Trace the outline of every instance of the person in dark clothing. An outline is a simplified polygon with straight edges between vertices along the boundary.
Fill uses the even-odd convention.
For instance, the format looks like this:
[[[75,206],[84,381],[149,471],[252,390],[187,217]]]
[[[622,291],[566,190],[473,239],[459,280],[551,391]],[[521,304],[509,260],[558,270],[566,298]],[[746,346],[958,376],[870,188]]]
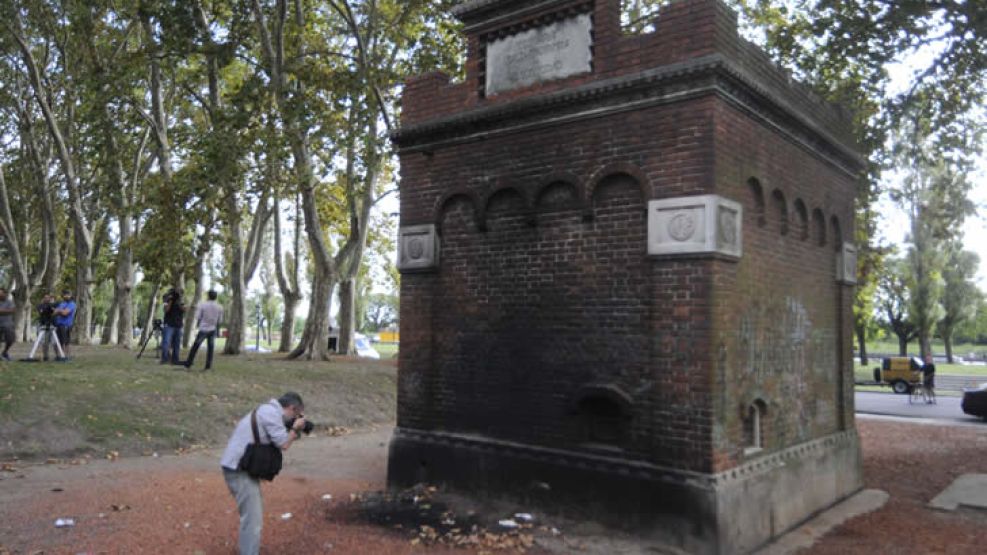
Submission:
[[[162,332],[162,339],[161,364],[170,363],[174,365],[182,364],[179,358],[182,336],[182,332],[185,309],[181,299],[181,295],[177,290],[173,289],[164,295],[164,312]]]
[[[935,385],[935,373],[936,369],[931,355],[926,355],[924,364],[922,368],[923,378],[923,386],[926,392],[927,403],[934,404],[936,401],[934,389]]]
[[[16,340],[15,326],[14,324],[16,307],[6,288],[0,287],[0,338],[4,343],[4,349],[0,356],[3,360],[10,361],[9,350]]]

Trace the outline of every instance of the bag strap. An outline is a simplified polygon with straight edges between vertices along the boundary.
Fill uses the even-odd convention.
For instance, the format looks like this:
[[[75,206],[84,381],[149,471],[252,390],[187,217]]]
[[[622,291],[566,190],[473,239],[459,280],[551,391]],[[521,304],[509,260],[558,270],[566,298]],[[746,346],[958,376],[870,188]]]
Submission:
[[[255,408],[251,414],[251,424],[254,441],[255,444],[260,445],[260,441],[256,417],[257,409]]]

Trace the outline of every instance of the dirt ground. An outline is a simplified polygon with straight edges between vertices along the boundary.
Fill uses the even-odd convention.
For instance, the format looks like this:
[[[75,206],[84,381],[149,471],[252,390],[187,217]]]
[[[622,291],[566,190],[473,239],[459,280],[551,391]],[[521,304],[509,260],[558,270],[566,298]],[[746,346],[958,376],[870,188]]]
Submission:
[[[184,454],[101,460],[51,461],[45,464],[4,463],[0,472],[0,554],[152,553],[235,554],[237,514],[219,470],[217,449]],[[987,515],[977,512],[943,513],[926,508],[926,503],[962,473],[987,473],[987,427],[945,427],[873,420],[858,420],[863,443],[866,487],[886,490],[892,496],[883,509],[848,521],[803,553],[818,554],[932,553],[981,554],[987,541]],[[382,427],[339,437],[309,437],[287,452],[285,470],[273,483],[264,486],[265,520],[262,553],[343,554],[462,553],[498,552],[496,542],[480,548],[462,549],[416,543],[406,530],[370,525],[358,518],[350,496],[383,487],[389,427]],[[561,534],[537,543],[527,552],[594,553],[655,553],[652,546],[600,543],[609,533],[597,527],[582,526],[580,531],[562,528]],[[74,518],[74,527],[56,528],[58,518]]]

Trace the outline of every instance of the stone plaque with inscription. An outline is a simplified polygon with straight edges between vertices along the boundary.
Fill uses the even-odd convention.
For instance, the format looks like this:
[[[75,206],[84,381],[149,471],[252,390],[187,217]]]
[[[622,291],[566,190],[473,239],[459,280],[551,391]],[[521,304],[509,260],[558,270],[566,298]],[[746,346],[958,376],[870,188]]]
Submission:
[[[435,224],[408,226],[400,228],[398,247],[398,269],[403,272],[430,270],[438,267],[439,255],[439,243]]]
[[[648,253],[652,255],[663,255],[717,253],[739,258],[742,252],[741,227],[742,208],[740,204],[716,195],[700,195],[696,196],[650,201],[648,215]]]
[[[485,93],[491,95],[538,83],[562,78],[592,71],[592,20],[589,14],[583,14],[551,24],[492,41],[487,44]]]

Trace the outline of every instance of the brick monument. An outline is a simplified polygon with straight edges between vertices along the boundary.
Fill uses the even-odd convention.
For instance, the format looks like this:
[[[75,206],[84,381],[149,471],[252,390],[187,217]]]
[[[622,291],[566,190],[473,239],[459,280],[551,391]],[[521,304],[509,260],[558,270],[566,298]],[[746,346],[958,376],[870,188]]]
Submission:
[[[470,44],[464,82],[452,84],[445,74],[426,74],[406,83],[401,129],[393,136],[401,159],[401,335],[397,427],[390,447],[388,479],[394,487],[424,482],[490,492],[537,496],[631,526],[695,553],[738,553],[752,550],[861,488],[860,453],[854,422],[851,350],[851,310],[856,263],[852,244],[855,188],[863,163],[852,141],[848,114],[822,101],[771,64],[766,55],[738,36],[736,15],[719,0],[679,0],[661,9],[653,34],[625,37],[620,28],[619,0],[469,0],[456,7]]]

